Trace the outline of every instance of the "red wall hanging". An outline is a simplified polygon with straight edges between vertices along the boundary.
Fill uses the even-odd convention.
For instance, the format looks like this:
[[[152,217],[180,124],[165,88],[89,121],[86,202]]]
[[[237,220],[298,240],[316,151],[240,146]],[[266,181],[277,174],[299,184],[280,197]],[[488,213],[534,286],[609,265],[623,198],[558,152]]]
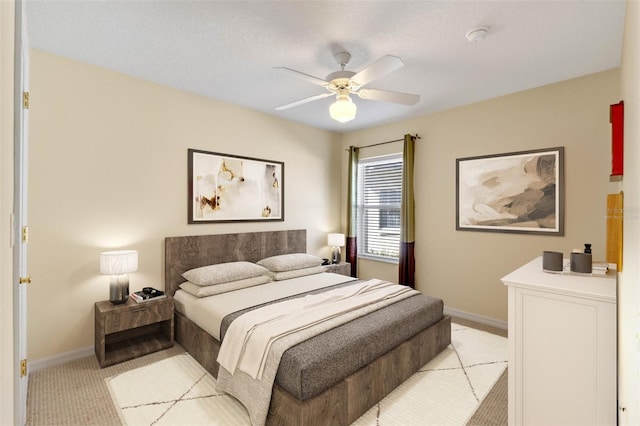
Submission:
[[[612,128],[612,169],[611,176],[623,176],[623,151],[624,143],[623,145],[624,125],[624,104],[622,100],[619,103],[610,105],[610,121]]]

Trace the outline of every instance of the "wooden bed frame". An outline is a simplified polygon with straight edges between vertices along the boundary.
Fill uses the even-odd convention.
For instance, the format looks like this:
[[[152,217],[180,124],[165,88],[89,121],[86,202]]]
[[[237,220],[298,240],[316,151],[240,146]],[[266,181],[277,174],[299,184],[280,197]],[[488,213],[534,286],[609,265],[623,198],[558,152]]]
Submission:
[[[315,397],[300,401],[275,383],[267,420],[268,425],[349,425],[377,403],[450,344],[451,336],[450,316],[444,318]],[[300,230],[176,237],[166,237],[165,242],[165,291],[172,296],[184,280],[180,274],[190,269],[211,264],[243,260],[254,262],[269,256],[292,253],[306,253],[306,230]],[[175,338],[204,368],[217,378],[218,366],[216,360],[220,346],[219,342],[194,323],[176,311],[175,322]]]

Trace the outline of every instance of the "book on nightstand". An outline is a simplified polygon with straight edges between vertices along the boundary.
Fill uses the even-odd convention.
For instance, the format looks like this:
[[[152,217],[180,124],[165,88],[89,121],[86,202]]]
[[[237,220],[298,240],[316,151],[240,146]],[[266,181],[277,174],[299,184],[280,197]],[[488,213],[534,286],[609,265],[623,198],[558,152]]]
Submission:
[[[143,290],[131,293],[131,298],[138,303],[140,303],[166,298],[166,296],[163,291],[158,290],[150,287],[145,287]]]

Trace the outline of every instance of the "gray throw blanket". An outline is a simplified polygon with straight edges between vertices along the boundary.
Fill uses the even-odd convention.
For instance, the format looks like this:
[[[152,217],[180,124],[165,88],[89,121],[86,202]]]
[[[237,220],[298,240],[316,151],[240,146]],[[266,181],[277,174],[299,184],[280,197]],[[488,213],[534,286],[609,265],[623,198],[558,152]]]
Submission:
[[[276,373],[283,353],[289,348],[316,335],[386,306],[417,294],[418,292],[407,287],[399,286],[399,290],[390,296],[369,305],[346,311],[340,315],[333,315],[325,321],[315,322],[311,326],[301,327],[297,331],[285,334],[271,344],[264,368],[261,380],[254,379],[248,374],[237,369],[233,374],[221,367],[218,374],[218,388],[232,395],[242,403],[248,410],[252,424],[256,426],[265,424],[271,398],[271,394]]]

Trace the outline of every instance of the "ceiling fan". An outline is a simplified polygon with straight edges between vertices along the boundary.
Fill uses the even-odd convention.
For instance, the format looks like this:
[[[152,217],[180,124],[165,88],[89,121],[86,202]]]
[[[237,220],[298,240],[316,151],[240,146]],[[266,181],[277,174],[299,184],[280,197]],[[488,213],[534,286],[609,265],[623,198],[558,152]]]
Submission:
[[[397,92],[363,88],[366,84],[402,67],[404,64],[400,58],[392,55],[386,55],[359,72],[346,71],[344,68],[348,65],[351,55],[347,52],[338,52],[334,57],[341,69],[328,75],[326,80],[284,67],[275,68],[311,83],[324,87],[327,92],[276,107],[276,110],[284,110],[313,101],[335,95],[337,100],[330,107],[329,111],[332,118],[340,122],[347,122],[355,118],[357,107],[348,95],[352,94],[364,99],[397,103],[407,105],[415,105],[420,99],[419,95]]]

